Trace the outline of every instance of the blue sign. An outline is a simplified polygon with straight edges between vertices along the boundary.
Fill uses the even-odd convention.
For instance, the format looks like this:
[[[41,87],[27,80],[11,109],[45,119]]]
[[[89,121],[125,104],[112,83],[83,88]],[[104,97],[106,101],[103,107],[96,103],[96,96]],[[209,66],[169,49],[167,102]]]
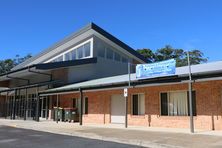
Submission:
[[[173,59],[170,60],[159,62],[148,64],[138,64],[136,67],[136,78],[139,79],[149,78],[156,77],[167,76],[171,75],[175,75],[176,69],[176,61]]]

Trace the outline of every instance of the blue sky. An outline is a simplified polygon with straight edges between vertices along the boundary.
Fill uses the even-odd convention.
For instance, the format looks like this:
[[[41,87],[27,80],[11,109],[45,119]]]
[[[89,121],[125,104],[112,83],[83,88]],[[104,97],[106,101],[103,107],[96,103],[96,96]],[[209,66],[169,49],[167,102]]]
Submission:
[[[76,31],[90,22],[93,22],[106,30],[135,49],[142,48],[158,49],[168,44],[176,48],[182,48],[187,50],[198,49],[203,51],[210,61],[222,60],[222,32],[222,0],[59,0],[0,0],[0,59],[11,58],[18,54],[22,56],[28,53],[34,55],[58,41],[62,39],[71,33]]]

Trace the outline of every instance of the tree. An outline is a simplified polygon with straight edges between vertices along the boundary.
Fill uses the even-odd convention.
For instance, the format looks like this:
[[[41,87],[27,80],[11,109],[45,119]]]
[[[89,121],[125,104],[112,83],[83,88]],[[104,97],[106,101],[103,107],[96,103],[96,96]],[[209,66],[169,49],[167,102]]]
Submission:
[[[186,66],[187,64],[187,53],[182,49],[175,49],[169,45],[166,45],[165,47],[158,49],[154,53],[152,50],[144,48],[145,49],[138,49],[137,51],[150,61],[153,62],[161,61],[171,59],[175,59],[177,64],[176,65],[177,67]],[[190,61],[191,65],[197,64],[204,63],[208,61],[208,58],[204,57],[204,54],[199,50],[196,49],[189,52],[190,56]]]
[[[148,49],[149,48],[146,48],[142,49],[138,49],[137,52],[138,52],[142,55],[150,62],[154,62],[155,60],[155,55],[152,50]]]
[[[18,56],[20,55],[15,55],[17,56],[13,59],[10,59],[0,60],[0,74],[3,74],[9,72],[12,68],[28,59],[32,57],[31,54],[29,54],[23,57]]]

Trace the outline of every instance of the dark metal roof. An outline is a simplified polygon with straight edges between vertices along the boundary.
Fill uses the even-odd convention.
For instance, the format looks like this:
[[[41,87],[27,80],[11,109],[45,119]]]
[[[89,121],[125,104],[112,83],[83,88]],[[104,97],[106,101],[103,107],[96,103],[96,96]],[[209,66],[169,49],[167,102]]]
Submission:
[[[46,49],[37,55],[29,59],[24,62],[13,68],[13,70],[20,68],[33,61],[39,58],[49,52],[60,46],[76,37],[91,29],[92,29],[99,33],[110,40],[124,49],[128,52],[130,53],[141,60],[147,63],[148,61],[147,59],[132,48],[115,37],[100,27],[93,23],[91,23],[89,24],[83,28],[79,30],[80,31],[74,33],[62,40],[63,41],[58,42],[49,48]]]

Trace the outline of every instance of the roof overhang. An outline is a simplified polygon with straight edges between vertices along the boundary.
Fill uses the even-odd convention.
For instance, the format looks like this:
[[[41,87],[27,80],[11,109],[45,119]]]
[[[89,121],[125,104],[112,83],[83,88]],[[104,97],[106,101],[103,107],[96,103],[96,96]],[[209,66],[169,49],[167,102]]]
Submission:
[[[66,61],[50,63],[37,64],[29,66],[15,70],[9,72],[4,74],[0,75],[0,81],[10,80],[12,78],[10,77],[16,76],[16,78],[23,77],[27,76],[33,73],[33,69],[35,73],[36,72],[40,72],[38,73],[44,72],[50,75],[51,71],[57,69],[66,68],[75,66],[79,66],[89,64],[97,63],[97,58],[85,58],[87,59],[82,59],[76,60]]]
[[[91,80],[92,83],[90,83],[90,81],[80,83],[73,84],[57,88],[55,88],[39,92],[39,95],[42,96],[53,94],[71,93],[77,91],[79,91],[80,88],[85,91],[103,89],[108,89],[124,87],[128,87],[129,81],[125,80],[118,82],[114,82],[102,83],[103,80],[104,81],[108,81],[107,78],[101,78],[103,79]],[[188,74],[185,74],[181,75],[175,75],[163,77],[159,77],[146,79],[138,80],[135,79],[130,81],[131,87],[148,86],[153,86],[165,84],[166,85],[180,83],[184,83],[189,81],[189,76]],[[215,80],[222,80],[222,71],[219,72],[209,73],[196,73],[192,74],[192,82],[204,81]],[[97,83],[95,82],[100,81],[101,83]],[[87,86],[86,83],[88,82],[89,82]],[[119,77],[120,79],[122,78],[120,77]]]

